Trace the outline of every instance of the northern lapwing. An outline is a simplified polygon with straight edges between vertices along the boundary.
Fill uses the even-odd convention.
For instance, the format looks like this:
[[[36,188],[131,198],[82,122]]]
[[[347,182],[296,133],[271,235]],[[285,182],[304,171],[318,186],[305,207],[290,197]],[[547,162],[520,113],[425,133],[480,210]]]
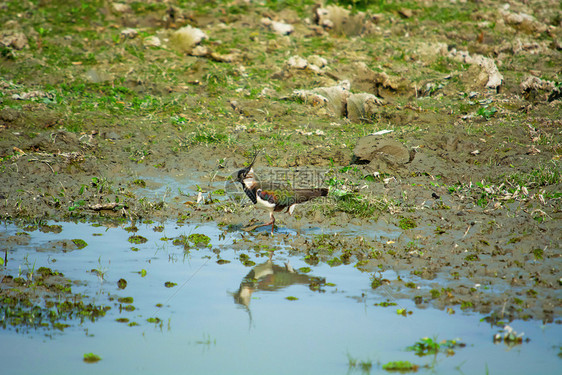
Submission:
[[[306,202],[316,197],[327,196],[328,192],[328,188],[312,188],[308,189],[294,188],[280,183],[272,182],[262,182],[257,180],[254,173],[253,167],[258,155],[257,153],[249,166],[238,171],[235,176],[235,181],[240,183],[247,197],[251,200],[253,204],[268,211],[270,215],[270,222],[253,227],[252,230],[265,226],[271,225],[271,234],[273,234],[275,220],[274,213],[286,209],[291,216],[296,205]]]

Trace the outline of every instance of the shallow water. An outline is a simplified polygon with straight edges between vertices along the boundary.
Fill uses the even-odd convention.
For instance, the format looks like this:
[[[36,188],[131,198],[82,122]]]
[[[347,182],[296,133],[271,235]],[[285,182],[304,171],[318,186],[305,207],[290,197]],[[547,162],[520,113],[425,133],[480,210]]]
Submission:
[[[510,349],[504,343],[493,344],[492,336],[500,330],[480,321],[483,315],[458,311],[454,316],[433,308],[420,309],[410,300],[394,300],[390,294],[384,298],[370,287],[370,274],[361,272],[352,266],[307,265],[301,256],[292,256],[282,247],[275,251],[269,263],[268,253],[255,252],[251,241],[247,251],[234,250],[228,246],[241,237],[237,233],[223,234],[213,225],[179,225],[168,221],[160,233],[152,229],[162,224],[139,224],[137,233],[130,233],[120,227],[106,227],[88,223],[48,223],[62,225],[62,233],[29,232],[29,243],[9,249],[8,263],[0,275],[24,273],[31,268],[49,267],[82,284],[71,287],[74,293],[80,292],[92,298],[96,303],[111,306],[107,314],[96,322],[74,323],[62,332],[41,329],[20,333],[10,329],[0,331],[0,359],[3,374],[51,373],[66,374],[110,373],[285,374],[289,373],[330,374],[362,373],[362,369],[350,367],[348,358],[373,363],[369,373],[384,373],[380,365],[392,361],[409,361],[422,366],[417,373],[501,374],[558,373],[561,363],[560,354],[562,326],[553,324],[544,326],[538,321],[514,321],[511,326],[531,340]],[[423,337],[436,337],[440,340],[459,338],[467,346],[455,349],[455,354],[419,357],[405,349]],[[212,248],[184,249],[163,238],[173,238],[199,232],[210,237]],[[89,243],[84,249],[64,253],[50,247],[50,241],[79,238]],[[117,301],[108,297],[133,297],[134,311],[120,311]],[[101,361],[91,364],[82,361],[83,354],[90,351],[102,357]],[[141,235],[149,240],[144,244],[134,245],[126,241],[132,234]],[[8,224],[1,228],[4,236],[22,232],[21,228]],[[246,266],[239,260],[243,252],[256,264],[252,267]],[[115,320],[124,317],[140,325],[131,327]],[[116,282],[122,278],[129,282],[125,290],[119,290]],[[414,312],[406,317],[397,314],[397,308],[405,308]],[[373,305],[385,301],[397,302],[398,306],[382,307]],[[319,291],[308,288],[312,280],[320,284]],[[300,267],[311,267],[310,273],[299,272]],[[178,283],[173,288],[164,287],[167,281]],[[102,279],[91,269],[97,269],[105,273]],[[160,318],[160,323],[146,322],[151,317]],[[385,278],[395,278],[394,272],[385,272]],[[287,272],[286,262],[297,272]],[[139,272],[144,269],[147,273],[143,278]],[[253,294],[243,294],[253,287]]]

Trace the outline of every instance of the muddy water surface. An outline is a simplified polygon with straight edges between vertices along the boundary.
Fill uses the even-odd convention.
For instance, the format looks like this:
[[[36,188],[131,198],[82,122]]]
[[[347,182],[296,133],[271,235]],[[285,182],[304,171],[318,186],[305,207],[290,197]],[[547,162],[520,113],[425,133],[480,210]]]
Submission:
[[[15,236],[26,239],[8,249],[8,263],[1,275],[20,275],[27,280],[42,266],[61,272],[72,281],[72,292],[95,304],[111,307],[104,316],[93,322],[72,317],[64,321],[69,327],[59,330],[8,324],[0,333],[0,359],[7,374],[48,373],[205,373],[209,374],[294,373],[343,374],[353,372],[380,373],[383,365],[391,361],[408,361],[420,366],[418,373],[544,373],[556,374],[559,364],[561,325],[517,320],[509,323],[518,333],[524,332],[524,342],[514,345],[493,342],[493,336],[502,329],[482,321],[483,315],[459,311],[452,315],[432,307],[418,308],[412,300],[395,298],[392,288],[371,289],[371,276],[350,265],[331,266],[325,263],[311,266],[304,257],[279,244],[274,251],[254,249],[253,235],[245,238],[239,233],[222,232],[213,225],[179,225],[174,222],[126,225],[112,227],[98,224],[49,222],[60,227],[60,233],[45,233],[28,227],[25,231],[12,224],[3,225],[2,239],[7,248]],[[406,349],[424,337],[461,342],[452,352],[419,357]],[[56,241],[82,239],[88,244],[82,249],[53,247]],[[85,363],[82,355],[91,352],[103,358],[97,363]],[[400,276],[394,271],[385,271],[382,276],[390,281]],[[147,241],[139,244],[130,243],[131,236],[140,236]],[[247,243],[245,251],[234,245],[241,242]],[[399,308],[411,312],[401,316]],[[177,245],[182,238],[193,238]],[[34,360],[28,361],[31,352]]]

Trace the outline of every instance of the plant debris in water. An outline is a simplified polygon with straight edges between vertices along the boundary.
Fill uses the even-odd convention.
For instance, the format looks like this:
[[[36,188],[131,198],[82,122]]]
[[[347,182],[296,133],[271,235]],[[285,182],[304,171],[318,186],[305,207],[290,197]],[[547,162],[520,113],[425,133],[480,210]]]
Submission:
[[[79,294],[72,294],[70,286],[70,280],[65,279],[63,274],[45,267],[40,267],[36,271],[32,281],[8,275],[3,276],[0,286],[0,322],[4,329],[10,328],[25,332],[31,329],[63,330],[73,324],[80,324],[87,320],[93,322],[104,316],[111,307],[82,301],[83,296]]]
[[[503,341],[506,345],[511,346],[521,345],[524,341],[528,341],[530,339],[523,339],[524,335],[524,332],[519,333],[514,330],[511,326],[505,325],[502,332],[494,334],[493,341],[496,343]]]

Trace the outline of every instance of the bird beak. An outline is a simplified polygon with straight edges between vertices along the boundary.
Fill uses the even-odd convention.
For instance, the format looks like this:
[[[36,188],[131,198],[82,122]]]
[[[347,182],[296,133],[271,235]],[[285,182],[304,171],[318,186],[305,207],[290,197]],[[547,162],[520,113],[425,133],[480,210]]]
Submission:
[[[242,182],[247,179],[254,179],[254,175],[253,166],[256,161],[259,154],[259,150],[254,156],[253,160],[252,161],[249,166],[241,170],[238,175],[238,182]]]

